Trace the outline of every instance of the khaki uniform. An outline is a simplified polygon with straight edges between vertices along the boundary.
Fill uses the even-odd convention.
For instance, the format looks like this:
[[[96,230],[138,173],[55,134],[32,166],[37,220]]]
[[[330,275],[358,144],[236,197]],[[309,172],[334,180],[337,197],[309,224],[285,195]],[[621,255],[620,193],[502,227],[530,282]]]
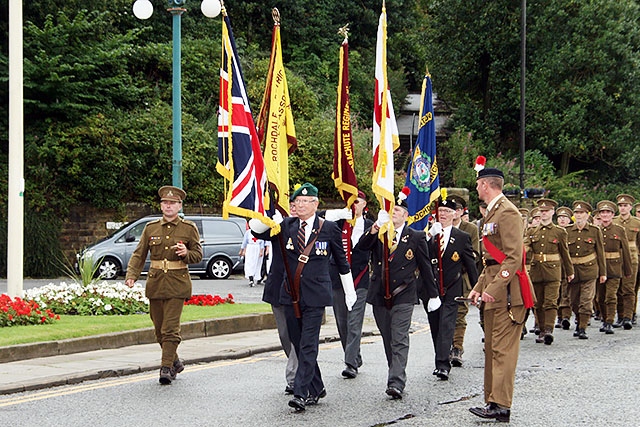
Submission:
[[[593,310],[593,301],[596,289],[596,283],[600,276],[606,276],[606,268],[602,232],[597,226],[586,224],[583,229],[579,229],[577,225],[573,224],[566,229],[568,236],[568,246],[575,276],[572,282],[568,284],[568,290],[571,307],[577,318],[579,329],[586,329]]]
[[[466,316],[469,310],[468,303],[458,304],[458,308],[453,343],[453,347],[463,352],[463,346],[467,323],[466,320]],[[473,223],[461,220],[458,228],[471,236],[471,241],[476,262],[476,266],[481,265],[479,234],[477,226]],[[476,283],[470,283],[468,275],[465,271],[462,277],[463,281],[463,295],[467,296],[475,284]]]
[[[567,243],[567,233],[565,229],[554,224],[541,225],[533,229],[529,229],[524,241],[528,261],[530,265],[530,275],[536,295],[537,302],[535,308],[536,322],[544,334],[552,334],[557,313],[559,293],[563,267],[567,275],[574,275],[573,268],[569,255]]]
[[[178,217],[170,223],[163,218],[149,222],[144,229],[139,242],[128,264],[126,279],[137,280],[144,266],[147,254],[150,253],[151,265],[146,283],[146,295],[150,302],[150,315],[154,325],[156,338],[162,349],[162,366],[171,367],[177,358],[176,350],[181,340],[180,329],[180,318],[185,299],[191,297],[192,286],[187,264],[197,263],[201,261],[203,254],[198,229],[194,223]],[[181,259],[177,255],[174,246],[181,241],[188,249],[187,255]]]
[[[515,272],[522,268],[523,242],[523,223],[517,208],[502,194],[490,211],[487,212],[482,232],[494,245],[506,255],[505,261],[499,263],[491,257],[483,244],[481,248],[485,267],[473,290],[479,293],[486,292],[495,298],[494,302],[484,302],[485,349],[484,392],[485,402],[491,402],[507,408],[511,407],[515,377],[515,372],[518,359],[522,326],[512,321],[511,316],[518,322],[524,321],[526,312],[524,305],[518,277]],[[508,297],[510,293],[512,307],[510,313],[508,309]]]
[[[618,225],[624,228],[628,239],[631,262],[631,277],[621,277],[621,284],[617,293],[617,311],[619,320],[626,319],[631,319],[635,311],[636,299],[636,293],[635,293],[638,270],[638,249],[640,246],[640,219],[632,216],[625,220],[620,216],[613,218],[613,223]]]
[[[622,276],[629,276],[631,273],[631,263],[629,245],[625,229],[618,225],[612,223],[608,227],[602,226],[603,242],[605,252],[607,276],[607,281],[603,284],[598,283],[596,287],[596,297],[601,313],[602,318],[605,323],[612,324],[617,306],[617,294],[620,284]]]

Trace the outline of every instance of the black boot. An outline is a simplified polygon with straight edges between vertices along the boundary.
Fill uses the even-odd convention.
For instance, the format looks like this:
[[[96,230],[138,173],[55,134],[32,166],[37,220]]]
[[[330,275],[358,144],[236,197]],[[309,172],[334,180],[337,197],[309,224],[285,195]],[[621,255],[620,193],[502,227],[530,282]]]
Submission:
[[[614,323],[612,325],[613,328],[618,328],[622,327],[623,323],[623,319],[620,317],[618,317],[617,321]]]
[[[625,330],[629,330],[632,329],[632,324],[630,319],[628,318],[623,318],[622,323],[622,325]]]
[[[578,331],[578,338],[583,340],[588,339],[588,337],[584,328],[580,328]]]
[[[614,334],[613,328],[611,323],[606,323],[605,326],[605,334]]]

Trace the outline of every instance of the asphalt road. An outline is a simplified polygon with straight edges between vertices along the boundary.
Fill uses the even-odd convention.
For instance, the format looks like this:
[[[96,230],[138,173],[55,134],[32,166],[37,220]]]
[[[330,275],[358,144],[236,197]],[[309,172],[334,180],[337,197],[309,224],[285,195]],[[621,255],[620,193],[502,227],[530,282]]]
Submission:
[[[155,426],[165,424],[180,426],[235,426],[258,425],[281,426],[389,426],[478,426],[494,422],[478,419],[467,411],[470,406],[482,406],[483,351],[477,311],[474,307],[469,314],[463,368],[453,368],[449,382],[438,381],[433,375],[433,350],[425,314],[421,306],[416,306],[407,374],[408,380],[403,401],[390,401],[384,393],[387,369],[380,336],[364,338],[362,349],[364,364],[357,379],[347,381],[341,377],[342,351],[338,343],[321,344],[319,360],[328,394],[318,406],[310,407],[303,413],[294,413],[287,405],[288,397],[283,394],[285,358],[282,352],[270,352],[243,359],[189,366],[171,386],[159,386],[156,372],[88,382],[41,391],[16,394],[0,399],[0,418],[23,424],[45,426]],[[603,335],[595,321],[588,330],[589,340],[573,339],[571,331],[556,330],[556,339],[553,345],[536,344],[531,333],[522,341],[516,381],[511,424],[522,426],[640,426],[640,408],[636,397],[640,376],[640,328]],[[242,278],[226,281],[194,281],[194,292],[233,293],[238,303],[259,301],[262,287],[250,288]]]

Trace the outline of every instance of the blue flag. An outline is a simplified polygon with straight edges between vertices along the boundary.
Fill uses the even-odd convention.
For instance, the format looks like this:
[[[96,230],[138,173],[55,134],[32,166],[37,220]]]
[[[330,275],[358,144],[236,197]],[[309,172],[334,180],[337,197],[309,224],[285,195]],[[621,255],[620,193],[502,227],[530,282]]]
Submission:
[[[411,191],[406,200],[409,213],[408,223],[413,229],[424,230],[427,226],[431,211],[440,195],[440,185],[436,151],[436,132],[432,96],[432,84],[430,74],[426,74],[423,82],[421,98],[421,108],[418,135],[411,162],[408,169],[405,186],[409,187]]]

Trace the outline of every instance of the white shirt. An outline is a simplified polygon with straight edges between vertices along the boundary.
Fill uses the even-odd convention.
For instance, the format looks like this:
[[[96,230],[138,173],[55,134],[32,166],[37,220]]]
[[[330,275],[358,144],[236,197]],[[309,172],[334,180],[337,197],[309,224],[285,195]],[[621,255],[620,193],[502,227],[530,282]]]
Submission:
[[[452,226],[448,226],[444,228],[443,229],[443,247],[439,249],[443,252],[445,251],[450,239],[451,232],[452,228]]]
[[[299,227],[302,222],[302,221],[306,222],[305,231],[305,245],[308,242],[312,232],[313,226],[315,222],[315,219],[316,215],[314,214],[309,218],[305,220],[300,219],[300,222]]]

